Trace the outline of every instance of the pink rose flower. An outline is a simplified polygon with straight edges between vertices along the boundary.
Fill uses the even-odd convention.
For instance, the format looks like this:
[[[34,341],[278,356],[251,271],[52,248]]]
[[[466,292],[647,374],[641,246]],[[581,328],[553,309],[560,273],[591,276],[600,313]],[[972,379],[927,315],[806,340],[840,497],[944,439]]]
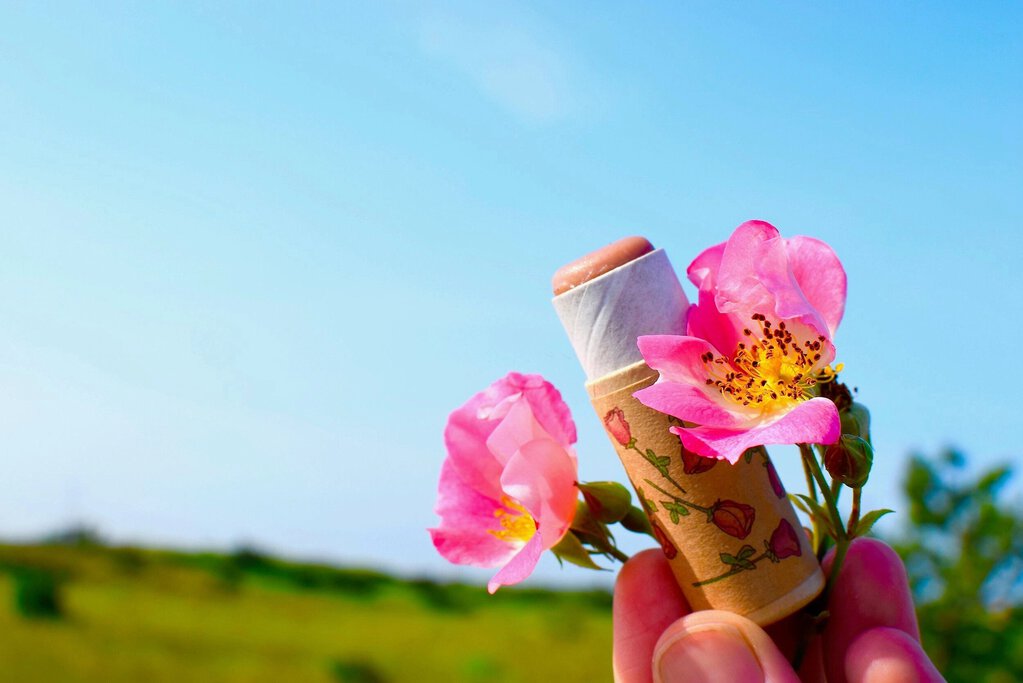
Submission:
[[[833,402],[818,395],[817,382],[835,376],[830,366],[836,354],[831,340],[845,310],[846,272],[830,247],[810,237],[782,238],[774,227],[760,220],[742,223],[726,242],[705,250],[688,268],[688,277],[699,289],[698,301],[688,312],[686,336],[657,335],[640,337],[637,344],[648,365],[661,373],[657,383],[634,394],[643,404],[697,426],[670,428],[688,449],[702,456],[725,459],[734,464],[746,449],[757,445],[807,443],[832,444],[841,434],[839,414]]]
[[[428,530],[439,553],[453,563],[501,568],[487,586],[492,594],[499,586],[517,583],[531,574],[542,552],[556,545],[568,530],[575,512],[577,493],[577,460],[572,446],[577,439],[573,419],[559,392],[540,376],[510,373],[451,413],[444,433],[447,455],[441,471],[436,509],[441,519],[439,527]]]

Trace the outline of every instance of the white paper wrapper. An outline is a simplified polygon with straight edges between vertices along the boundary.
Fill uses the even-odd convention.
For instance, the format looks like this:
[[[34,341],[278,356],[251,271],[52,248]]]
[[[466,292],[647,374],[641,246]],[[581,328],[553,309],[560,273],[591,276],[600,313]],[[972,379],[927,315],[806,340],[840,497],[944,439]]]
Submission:
[[[684,334],[686,313],[689,303],[664,250],[658,249],[555,297],[553,304],[589,381],[594,380],[643,360],[635,343],[638,336],[649,334]]]

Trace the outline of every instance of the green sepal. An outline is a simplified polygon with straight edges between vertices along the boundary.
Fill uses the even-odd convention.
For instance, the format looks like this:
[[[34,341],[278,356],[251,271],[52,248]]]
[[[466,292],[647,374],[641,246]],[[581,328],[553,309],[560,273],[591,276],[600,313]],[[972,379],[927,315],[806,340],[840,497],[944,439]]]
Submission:
[[[628,514],[632,500],[631,493],[622,485],[616,482],[605,481],[584,483],[578,485],[591,512],[598,521],[608,524],[619,522]]]
[[[654,536],[651,524],[647,515],[642,509],[632,506],[620,522],[623,527],[630,531],[637,533],[643,533]]]
[[[551,550],[554,555],[559,559],[584,568],[599,570],[605,569],[594,563],[589,553],[584,547],[581,541],[574,533],[570,531]]]

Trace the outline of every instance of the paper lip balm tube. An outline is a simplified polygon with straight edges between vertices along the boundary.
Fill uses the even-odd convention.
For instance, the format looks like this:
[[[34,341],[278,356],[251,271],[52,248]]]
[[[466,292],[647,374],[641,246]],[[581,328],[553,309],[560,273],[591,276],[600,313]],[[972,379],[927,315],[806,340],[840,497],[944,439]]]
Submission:
[[[675,577],[692,610],[721,609],[740,614],[763,626],[797,612],[819,594],[825,585],[823,573],[765,450],[749,453],[735,464],[701,457],[685,450],[669,428],[681,421],[640,404],[631,394],[655,382],[659,374],[644,363],[635,339],[646,334],[684,335],[688,302],[665,252],[640,237],[629,237],[602,248],[560,269],[554,278],[554,306],[587,376],[586,390],[646,511]]]

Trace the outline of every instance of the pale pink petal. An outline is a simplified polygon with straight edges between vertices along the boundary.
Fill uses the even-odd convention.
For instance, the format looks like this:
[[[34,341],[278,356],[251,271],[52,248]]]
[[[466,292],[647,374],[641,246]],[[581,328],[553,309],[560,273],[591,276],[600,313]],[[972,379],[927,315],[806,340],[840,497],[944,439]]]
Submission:
[[[714,292],[701,290],[698,295],[698,303],[690,306],[688,313],[686,333],[689,336],[707,340],[714,348],[733,355],[738,345],[743,339],[743,330],[749,327],[752,323],[750,316],[722,313],[717,310]]]
[[[507,564],[498,571],[488,584],[488,592],[492,594],[501,586],[515,584],[527,578],[532,572],[538,562],[540,556],[545,549],[542,544],[540,534],[536,534],[530,540]]]
[[[498,423],[482,421],[475,417],[475,410],[466,405],[450,414],[444,435],[448,458],[467,483],[477,490],[494,498],[499,498],[500,494],[499,482],[502,466],[486,447],[486,439]]]
[[[832,248],[821,241],[810,237],[798,236],[786,240],[789,266],[804,295],[809,302],[819,313],[828,327],[829,337],[833,337],[844,313],[847,291],[847,279],[843,266]]]
[[[693,260],[687,270],[687,275],[690,281],[701,291],[712,289],[715,285],[717,273],[719,269],[726,244],[724,242],[705,250]]]
[[[783,243],[777,229],[764,221],[747,221],[738,227],[726,243],[715,285],[717,309],[723,313],[745,314],[773,310],[774,298],[756,276],[756,268],[766,246],[775,241]]]
[[[678,418],[686,422],[731,427],[748,422],[747,418],[743,417],[743,412],[751,410],[736,403],[734,411],[726,408],[721,404],[728,400],[722,397],[718,400],[710,396],[697,386],[675,382],[658,381],[657,383],[636,392],[632,395],[644,405],[655,410]]]
[[[815,330],[817,334],[822,334],[830,337],[830,330],[822,317],[805,296],[790,267],[789,257],[785,240],[779,238],[764,243],[755,264],[755,272],[758,279],[774,299],[773,314],[766,312],[769,317],[786,321],[799,321]]]
[[[509,460],[501,477],[501,485],[506,493],[521,503],[537,522],[544,549],[550,548],[561,539],[574,517],[578,492],[576,484],[577,470],[574,458],[557,443],[549,439],[537,439],[526,444]]]
[[[524,375],[517,373],[510,373],[505,379],[509,384],[517,389],[529,403],[535,418],[549,435],[564,446],[569,446],[575,443],[577,439],[576,428],[569,409],[563,400],[559,391],[540,375]]]
[[[435,511],[441,518],[440,526],[429,530],[434,544],[439,553],[448,560],[455,563],[486,567],[498,566],[512,557],[517,550],[515,546],[499,539],[488,531],[501,529],[495,510],[502,506],[496,501],[478,492],[466,484],[449,460],[445,460],[442,468]]]
[[[520,449],[524,444],[538,439],[553,440],[534,417],[529,401],[520,400],[512,405],[496,428],[489,437],[486,444],[489,451],[500,464],[503,470],[509,461]]]
[[[714,357],[722,357],[721,353],[704,339],[688,336],[664,335],[644,335],[637,338],[637,345],[647,365],[661,374],[663,381],[702,384],[709,375],[706,364],[701,358],[708,353],[712,353]]]
[[[699,455],[727,460],[734,464],[746,449],[758,445],[809,443],[830,444],[835,443],[841,435],[840,419],[834,403],[827,398],[818,397],[798,404],[783,416],[775,421],[745,429],[730,429],[707,425],[688,429],[674,427],[670,430],[679,436],[686,448]]]

